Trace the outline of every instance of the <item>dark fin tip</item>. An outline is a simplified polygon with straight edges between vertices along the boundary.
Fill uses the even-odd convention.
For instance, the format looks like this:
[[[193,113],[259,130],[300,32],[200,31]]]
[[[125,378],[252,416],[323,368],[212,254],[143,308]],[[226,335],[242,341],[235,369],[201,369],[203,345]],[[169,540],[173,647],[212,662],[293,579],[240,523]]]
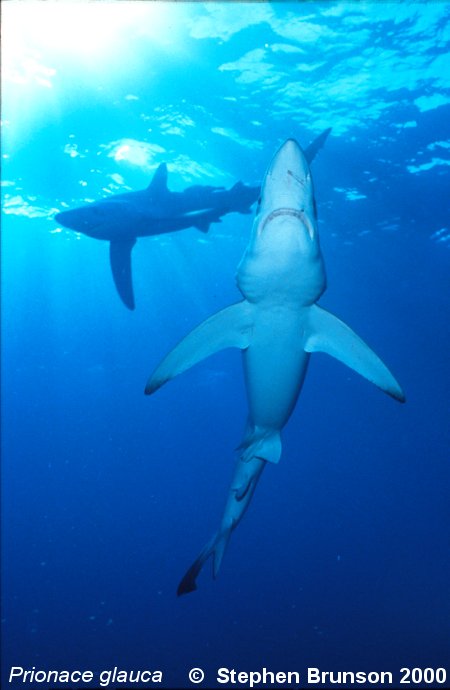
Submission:
[[[402,390],[400,388],[400,391],[388,390],[384,391],[395,400],[403,404],[404,403],[406,402],[406,397]]]
[[[197,586],[194,580],[189,579],[191,578],[183,578],[178,587],[177,592],[177,596],[181,596],[192,592],[196,590]]]
[[[402,404],[406,402],[406,397],[401,388],[397,389],[393,388],[388,388],[382,387],[374,383],[378,389],[391,398],[396,401]]]
[[[169,379],[164,379],[152,381],[154,380],[150,379],[147,383],[144,390],[145,395],[150,395],[152,394],[161,388]]]

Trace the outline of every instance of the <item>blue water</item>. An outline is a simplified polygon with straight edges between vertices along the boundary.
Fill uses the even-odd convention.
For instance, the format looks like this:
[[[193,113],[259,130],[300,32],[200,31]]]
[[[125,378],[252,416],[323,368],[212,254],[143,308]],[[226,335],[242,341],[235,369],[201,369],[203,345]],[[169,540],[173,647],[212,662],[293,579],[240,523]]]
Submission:
[[[299,671],[304,688],[308,666],[327,671],[392,671],[397,686],[401,667],[445,668],[450,683],[449,244],[450,81],[448,3],[181,3],[34,3],[4,2],[2,123],[2,528],[2,687],[8,687],[9,668],[163,670],[165,687],[190,687],[186,672],[195,665],[204,669],[208,687],[219,687],[216,669]],[[136,312],[129,312],[117,298],[110,273],[107,244],[57,227],[54,213],[110,194],[146,187],[160,162],[169,164],[169,188],[177,192],[192,184],[259,184],[272,154],[291,135],[305,146],[326,127],[334,128],[313,169],[328,289],[320,303],[350,324],[388,364],[408,395],[403,407],[326,355],[314,355],[297,408],[284,431],[281,464],[266,469],[247,515],[234,534],[216,582],[205,567],[196,593],[178,599],[175,594],[180,577],[218,526],[246,416],[246,401],[239,353],[230,349],[205,361],[148,399],[143,393],[147,377],[170,348],[202,319],[239,298],[233,275],[248,240],[253,218],[232,213],[205,235],[194,229],[138,241],[133,253]],[[17,687],[56,687],[18,681]]]

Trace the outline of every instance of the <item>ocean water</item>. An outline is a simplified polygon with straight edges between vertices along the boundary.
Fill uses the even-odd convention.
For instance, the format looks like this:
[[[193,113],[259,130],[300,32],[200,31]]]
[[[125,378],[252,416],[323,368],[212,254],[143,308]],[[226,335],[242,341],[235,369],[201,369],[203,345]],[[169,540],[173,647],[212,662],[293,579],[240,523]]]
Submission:
[[[300,672],[300,687],[311,687],[306,670],[393,673],[392,687],[442,687],[450,684],[449,248],[449,142],[450,124],[449,3],[443,2],[210,2],[31,2],[11,0],[2,4],[2,687],[68,687],[67,683],[9,681],[11,666],[40,670],[92,670],[96,680],[69,687],[100,687],[100,671],[162,670],[163,683],[110,683],[108,687],[189,688],[188,670],[199,666],[207,675],[200,687],[238,687],[218,682],[218,670]],[[408,401],[402,406],[326,355],[314,354],[298,404],[284,432],[281,463],[266,468],[245,519],[234,532],[217,581],[207,565],[199,578],[197,592],[177,599],[178,580],[218,526],[245,422],[247,407],[239,352],[229,349],[199,364],[149,398],[142,393],[148,376],[168,350],[196,324],[239,298],[233,275],[249,238],[253,216],[231,213],[206,234],[194,229],[139,240],[132,255],[137,310],[131,312],[119,301],[110,274],[107,243],[66,230],[53,221],[56,212],[113,194],[146,187],[160,162],[168,163],[170,190],[179,191],[190,185],[259,184],[275,150],[289,136],[305,146],[327,126],[333,131],[313,164],[320,234],[329,285],[320,303],[348,323],[384,359],[404,388]],[[402,668],[446,669],[447,682],[399,685]],[[350,687],[327,678],[320,687]]]

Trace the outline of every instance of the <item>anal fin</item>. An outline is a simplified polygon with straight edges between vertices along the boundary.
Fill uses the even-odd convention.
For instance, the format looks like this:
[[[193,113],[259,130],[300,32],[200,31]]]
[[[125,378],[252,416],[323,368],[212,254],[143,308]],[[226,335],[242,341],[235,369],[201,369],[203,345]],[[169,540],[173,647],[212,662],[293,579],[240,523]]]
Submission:
[[[118,293],[122,301],[129,309],[134,310],[135,306],[132,278],[131,257],[132,250],[137,240],[133,238],[129,240],[112,240],[110,243],[110,264],[115,285]]]
[[[275,464],[279,462],[281,456],[282,448],[280,433],[278,430],[267,430],[256,428],[248,433],[239,448],[242,451],[241,458],[244,462],[249,462],[254,458]]]

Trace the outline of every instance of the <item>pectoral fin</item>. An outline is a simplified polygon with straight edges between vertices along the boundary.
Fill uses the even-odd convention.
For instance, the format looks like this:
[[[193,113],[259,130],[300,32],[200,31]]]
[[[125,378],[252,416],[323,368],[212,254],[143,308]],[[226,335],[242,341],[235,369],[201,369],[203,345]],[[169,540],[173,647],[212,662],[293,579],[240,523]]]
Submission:
[[[334,357],[373,383],[385,392],[401,402],[405,401],[404,393],[396,380],[382,361],[348,326],[333,315],[317,305],[313,305],[310,309],[309,320],[309,326],[310,330],[305,347],[305,352],[324,352]]]
[[[210,213],[201,213],[193,217],[192,226],[204,233],[208,233],[211,223],[222,223],[220,216],[217,211]]]
[[[188,334],[165,358],[157,368],[150,378],[145,389],[145,394],[151,394],[172,378],[188,369],[198,362],[219,351],[228,347],[247,348],[250,341],[253,324],[251,305],[245,300],[222,310],[209,318]]]
[[[134,310],[135,306],[132,280],[131,259],[131,251],[136,242],[135,237],[130,240],[115,240],[110,242],[110,263],[115,286],[120,297],[123,302],[129,309]]]

